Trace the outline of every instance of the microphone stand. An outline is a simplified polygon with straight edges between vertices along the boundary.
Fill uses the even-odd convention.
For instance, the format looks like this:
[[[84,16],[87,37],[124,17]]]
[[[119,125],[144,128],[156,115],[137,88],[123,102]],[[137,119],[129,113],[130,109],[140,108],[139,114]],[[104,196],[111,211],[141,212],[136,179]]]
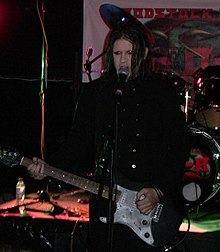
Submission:
[[[117,173],[117,167],[118,139],[118,135],[119,115],[119,106],[121,105],[120,100],[121,102],[122,90],[118,87],[115,93],[115,142],[111,150],[111,164],[110,169],[109,188],[109,204],[108,223],[108,252],[112,252],[113,233],[114,213],[113,203],[116,201],[117,185],[114,181],[115,176]]]

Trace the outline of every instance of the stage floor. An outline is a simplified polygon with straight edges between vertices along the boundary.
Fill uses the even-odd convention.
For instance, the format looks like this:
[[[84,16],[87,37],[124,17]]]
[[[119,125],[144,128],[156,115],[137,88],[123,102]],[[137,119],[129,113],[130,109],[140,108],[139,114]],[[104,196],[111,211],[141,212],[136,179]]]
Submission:
[[[18,251],[18,247],[25,247],[29,251],[39,252],[34,247],[36,242],[40,247],[39,251],[63,251],[63,247],[73,245],[72,236],[74,229],[76,235],[74,239],[75,244],[75,248],[74,252],[86,252],[89,217],[89,194],[82,190],[74,190],[59,194],[54,193],[50,195],[48,201],[39,200],[38,194],[34,193],[27,195],[25,201],[25,212],[20,213],[15,199],[11,200],[0,205],[0,221],[1,233],[0,244],[7,243],[15,247],[15,250],[11,248],[2,250],[0,245],[0,251]],[[212,252],[220,251],[220,201],[217,194],[215,198],[199,206],[188,206],[188,219],[185,218],[180,228],[180,234],[186,237],[180,247],[180,251],[189,252]]]

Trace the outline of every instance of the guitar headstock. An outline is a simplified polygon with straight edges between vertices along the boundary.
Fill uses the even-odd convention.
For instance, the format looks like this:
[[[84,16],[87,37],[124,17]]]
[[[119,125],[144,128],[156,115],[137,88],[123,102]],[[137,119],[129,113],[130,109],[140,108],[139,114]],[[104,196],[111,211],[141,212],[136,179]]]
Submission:
[[[21,154],[19,152],[5,149],[0,147],[0,163],[1,163],[7,166],[12,167],[20,164],[20,162],[22,158]]]

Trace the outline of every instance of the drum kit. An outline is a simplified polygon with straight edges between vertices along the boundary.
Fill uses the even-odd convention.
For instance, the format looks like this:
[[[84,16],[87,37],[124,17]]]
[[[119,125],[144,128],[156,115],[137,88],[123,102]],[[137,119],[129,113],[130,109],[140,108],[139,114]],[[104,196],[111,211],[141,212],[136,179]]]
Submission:
[[[185,114],[186,122],[189,130],[190,148],[191,146],[190,156],[185,166],[183,194],[187,206],[200,206],[214,198],[218,194],[220,187],[220,125],[220,66],[209,66],[204,69],[199,69],[193,74],[194,80],[193,85],[186,82],[184,86],[184,80],[174,74],[169,74],[174,80],[174,84],[178,87],[178,91],[181,99],[181,109]]]

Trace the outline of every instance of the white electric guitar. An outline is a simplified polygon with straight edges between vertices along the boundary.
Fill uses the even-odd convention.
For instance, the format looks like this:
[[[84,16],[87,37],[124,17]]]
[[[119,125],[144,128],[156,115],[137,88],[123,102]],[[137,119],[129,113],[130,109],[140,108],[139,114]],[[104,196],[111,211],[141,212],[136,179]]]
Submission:
[[[118,185],[113,197],[116,202],[116,211],[114,215],[114,223],[118,223],[126,225],[132,229],[143,241],[152,246],[158,247],[159,246],[164,246],[173,239],[173,238],[177,233],[181,224],[182,220],[171,200],[169,198],[163,197],[163,198],[148,215],[141,214],[139,210],[137,209],[135,204],[137,192],[130,190]],[[97,195],[99,191],[99,184],[91,180],[81,177],[45,164],[44,169],[44,174],[75,186]],[[0,155],[0,162],[11,167],[17,165],[22,165],[26,167],[33,162],[31,159],[12,154]],[[109,197],[109,188],[105,185],[102,193],[102,197],[108,199]],[[106,217],[100,217],[101,222],[107,222]]]

